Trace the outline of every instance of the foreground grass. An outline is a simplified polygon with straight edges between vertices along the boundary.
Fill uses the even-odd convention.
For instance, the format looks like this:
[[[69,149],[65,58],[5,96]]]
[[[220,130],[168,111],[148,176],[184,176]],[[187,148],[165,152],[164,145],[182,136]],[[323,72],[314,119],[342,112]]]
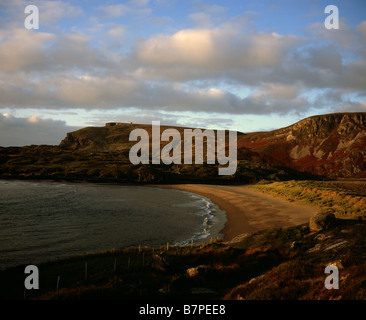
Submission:
[[[141,248],[130,248],[95,254],[89,254],[39,265],[40,289],[24,291],[24,265],[0,272],[1,287],[0,292],[0,299],[192,299],[351,299],[366,299],[366,225],[365,221],[341,219],[334,229],[322,232],[311,233],[307,224],[284,229],[270,229],[257,232],[237,242],[226,243],[218,241],[202,245],[181,247]],[[336,290],[327,290],[324,286],[325,275],[324,270],[327,265],[335,263],[340,269],[340,288]]]
[[[312,181],[314,180],[298,181],[293,180],[291,181],[269,183],[262,183],[254,185],[253,188],[266,192],[271,192],[292,201],[301,201],[309,204],[313,204],[321,207],[323,211],[328,211],[332,212],[339,217],[366,217],[366,181],[354,180],[356,181]]]

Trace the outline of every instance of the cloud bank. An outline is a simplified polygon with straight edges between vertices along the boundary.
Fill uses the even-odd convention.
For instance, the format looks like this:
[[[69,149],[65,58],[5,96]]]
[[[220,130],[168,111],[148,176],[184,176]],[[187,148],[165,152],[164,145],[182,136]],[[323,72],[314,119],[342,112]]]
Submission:
[[[337,31],[326,30],[321,22],[307,25],[301,34],[278,32],[266,29],[258,29],[254,21],[258,14],[249,12],[236,15],[228,15],[228,7],[198,2],[187,15],[190,26],[177,24],[172,28],[173,17],[159,16],[153,9],[159,4],[164,10],[178,4],[156,1],[138,0],[121,3],[100,4],[87,8],[80,2],[48,1],[34,1],[40,7],[42,27],[38,31],[28,30],[23,27],[25,0],[16,0],[11,2],[1,2],[4,16],[0,31],[0,109],[14,110],[39,108],[45,110],[68,110],[81,109],[100,112],[114,110],[119,112],[133,108],[142,114],[165,112],[186,112],[211,114],[214,118],[218,115],[283,115],[294,114],[303,115],[312,110],[347,111],[365,111],[366,83],[366,20],[352,27],[343,18]],[[156,29],[148,32],[144,29],[139,30],[138,17]],[[29,119],[19,119],[25,126],[29,125]],[[2,117],[2,123],[9,123],[10,119]],[[40,118],[39,125],[45,125],[47,121]],[[58,123],[56,127],[63,128],[65,124]],[[171,27],[157,28],[165,24]]]
[[[0,139],[0,146],[6,147],[11,146],[22,146],[34,144],[58,145],[62,139],[66,136],[66,133],[80,129],[77,127],[67,126],[64,121],[58,121],[50,119],[44,119],[39,115],[35,115],[25,118],[15,117],[6,113],[4,114],[0,113],[0,130],[1,134]]]

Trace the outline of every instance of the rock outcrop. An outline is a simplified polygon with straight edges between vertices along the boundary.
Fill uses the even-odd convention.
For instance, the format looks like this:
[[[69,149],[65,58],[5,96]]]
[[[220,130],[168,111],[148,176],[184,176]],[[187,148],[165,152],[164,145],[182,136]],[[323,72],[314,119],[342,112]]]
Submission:
[[[300,121],[288,127],[269,132],[252,133],[239,137],[239,147],[248,149],[255,152],[272,164],[285,166],[296,170],[321,176],[334,177],[345,177],[366,178],[366,112],[360,112],[358,113],[341,113],[313,116]]]
[[[318,213],[313,216],[310,220],[309,225],[310,230],[316,232],[323,230],[327,230],[329,229],[336,224],[336,219],[334,214],[329,212],[325,213]]]

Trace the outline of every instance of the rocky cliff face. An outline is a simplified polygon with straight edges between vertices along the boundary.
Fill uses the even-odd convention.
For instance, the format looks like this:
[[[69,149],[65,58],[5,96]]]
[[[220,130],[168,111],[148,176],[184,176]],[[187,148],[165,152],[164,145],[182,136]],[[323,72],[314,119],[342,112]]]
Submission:
[[[288,127],[270,132],[248,134],[241,138],[239,144],[239,148],[247,148],[258,153],[263,158],[277,165],[283,165],[301,171],[332,177],[366,177],[366,113],[340,113],[315,116],[304,119]]]
[[[133,125],[127,124],[123,124],[116,126],[94,127],[84,128],[74,132],[68,133],[64,140],[61,141],[60,146],[65,148],[77,150],[104,151],[119,151],[123,150],[130,145],[129,140],[129,135],[130,131],[134,129]]]

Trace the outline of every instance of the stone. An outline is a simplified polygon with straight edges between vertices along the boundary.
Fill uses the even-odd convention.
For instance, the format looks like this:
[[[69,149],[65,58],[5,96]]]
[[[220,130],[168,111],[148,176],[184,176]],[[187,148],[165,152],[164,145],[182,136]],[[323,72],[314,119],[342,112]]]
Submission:
[[[328,250],[336,251],[343,248],[347,247],[349,244],[350,243],[346,240],[340,239],[336,242],[331,244],[325,247],[324,251],[330,251]]]
[[[315,231],[315,232],[323,230],[328,230],[335,225],[336,219],[334,214],[332,213],[329,212],[325,213],[318,213],[313,216],[310,220],[309,225],[310,231]]]
[[[194,267],[187,269],[187,275],[191,278],[193,278],[198,276],[202,276],[206,274],[211,268],[209,266],[203,265],[199,265],[201,266]]]
[[[302,245],[301,242],[295,241],[293,241],[291,245],[291,249],[296,249],[294,250],[301,248]]]
[[[326,235],[322,233],[319,234],[314,238],[319,241],[323,241],[332,237],[331,235]]]
[[[307,250],[307,253],[311,253],[315,252],[320,251],[321,247],[321,244],[319,243],[318,242],[315,246]]]

